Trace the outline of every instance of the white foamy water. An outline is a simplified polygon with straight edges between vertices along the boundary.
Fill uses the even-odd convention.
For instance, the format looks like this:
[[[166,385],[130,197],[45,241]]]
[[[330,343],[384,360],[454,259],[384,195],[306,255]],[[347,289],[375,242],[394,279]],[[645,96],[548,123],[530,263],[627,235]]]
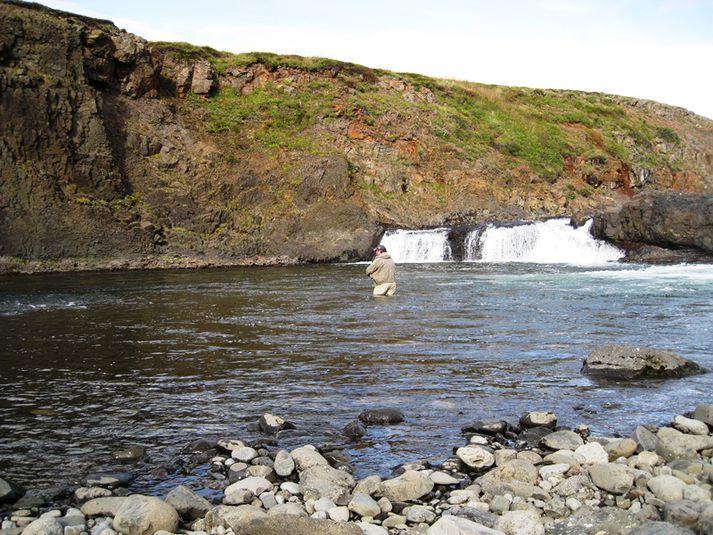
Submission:
[[[447,238],[449,229],[417,230],[398,230],[386,232],[381,241],[396,263],[416,263],[421,262],[426,263],[447,261],[451,259],[451,250]]]
[[[676,264],[674,265],[669,265],[622,267],[622,269],[611,270],[587,271],[582,274],[600,278],[628,280],[657,281],[664,281],[669,280],[679,282],[679,281],[707,283],[713,281],[713,264]]]
[[[614,262],[623,257],[624,253],[617,248],[602,241],[593,239],[590,231],[592,220],[577,228],[571,226],[568,219],[553,219],[551,220],[509,227],[488,226],[479,236],[477,240],[469,240],[466,260],[496,263],[516,262],[545,264],[598,265]]]

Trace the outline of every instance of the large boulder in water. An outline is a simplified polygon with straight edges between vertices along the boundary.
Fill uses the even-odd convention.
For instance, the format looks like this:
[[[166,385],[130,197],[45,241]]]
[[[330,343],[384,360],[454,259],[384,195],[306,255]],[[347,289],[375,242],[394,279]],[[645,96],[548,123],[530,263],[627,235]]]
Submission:
[[[592,233],[596,238],[627,244],[655,246],[671,250],[687,250],[693,254],[692,258],[698,259],[700,254],[713,258],[713,195],[704,195],[675,192],[648,192],[637,195],[617,210],[598,214],[594,218]]]
[[[655,379],[681,377],[698,374],[706,373],[706,370],[694,362],[683,358],[672,352],[648,348],[623,345],[607,345],[593,350],[585,360],[581,372],[591,376],[609,379]]]

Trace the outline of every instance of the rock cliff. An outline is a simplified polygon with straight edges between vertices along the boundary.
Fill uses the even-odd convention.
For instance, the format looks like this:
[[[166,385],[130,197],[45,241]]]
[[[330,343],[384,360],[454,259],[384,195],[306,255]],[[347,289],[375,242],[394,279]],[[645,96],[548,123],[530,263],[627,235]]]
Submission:
[[[116,28],[112,23],[51,10],[35,4],[1,0],[0,11],[0,270],[195,266],[363,259],[386,226],[423,227],[562,215],[580,216],[620,205],[636,192],[666,190],[706,193],[713,191],[713,121],[661,104],[609,95],[490,86],[394,73],[331,60],[255,53],[236,55],[181,43],[150,43]]]

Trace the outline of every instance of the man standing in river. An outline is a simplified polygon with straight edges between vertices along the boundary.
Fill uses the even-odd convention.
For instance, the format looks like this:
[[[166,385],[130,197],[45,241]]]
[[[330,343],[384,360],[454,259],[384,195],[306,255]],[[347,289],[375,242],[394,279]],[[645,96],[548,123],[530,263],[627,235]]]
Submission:
[[[395,276],[395,265],[393,260],[383,245],[379,245],[374,249],[375,257],[371,264],[366,269],[366,274],[374,281],[374,285],[373,296],[390,296],[394,295],[396,289]]]

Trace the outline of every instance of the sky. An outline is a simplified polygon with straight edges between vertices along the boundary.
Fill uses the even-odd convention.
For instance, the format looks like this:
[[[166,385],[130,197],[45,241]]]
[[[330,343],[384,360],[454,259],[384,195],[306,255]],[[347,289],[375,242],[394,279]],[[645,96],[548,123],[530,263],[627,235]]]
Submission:
[[[352,0],[209,0],[184,2],[179,0],[39,0],[43,4],[58,9],[113,21],[116,25],[149,40],[182,41],[237,53],[256,51],[326,57],[399,72],[413,72],[436,77],[503,85],[595,91],[653,100],[681,107],[713,119],[713,0]]]

